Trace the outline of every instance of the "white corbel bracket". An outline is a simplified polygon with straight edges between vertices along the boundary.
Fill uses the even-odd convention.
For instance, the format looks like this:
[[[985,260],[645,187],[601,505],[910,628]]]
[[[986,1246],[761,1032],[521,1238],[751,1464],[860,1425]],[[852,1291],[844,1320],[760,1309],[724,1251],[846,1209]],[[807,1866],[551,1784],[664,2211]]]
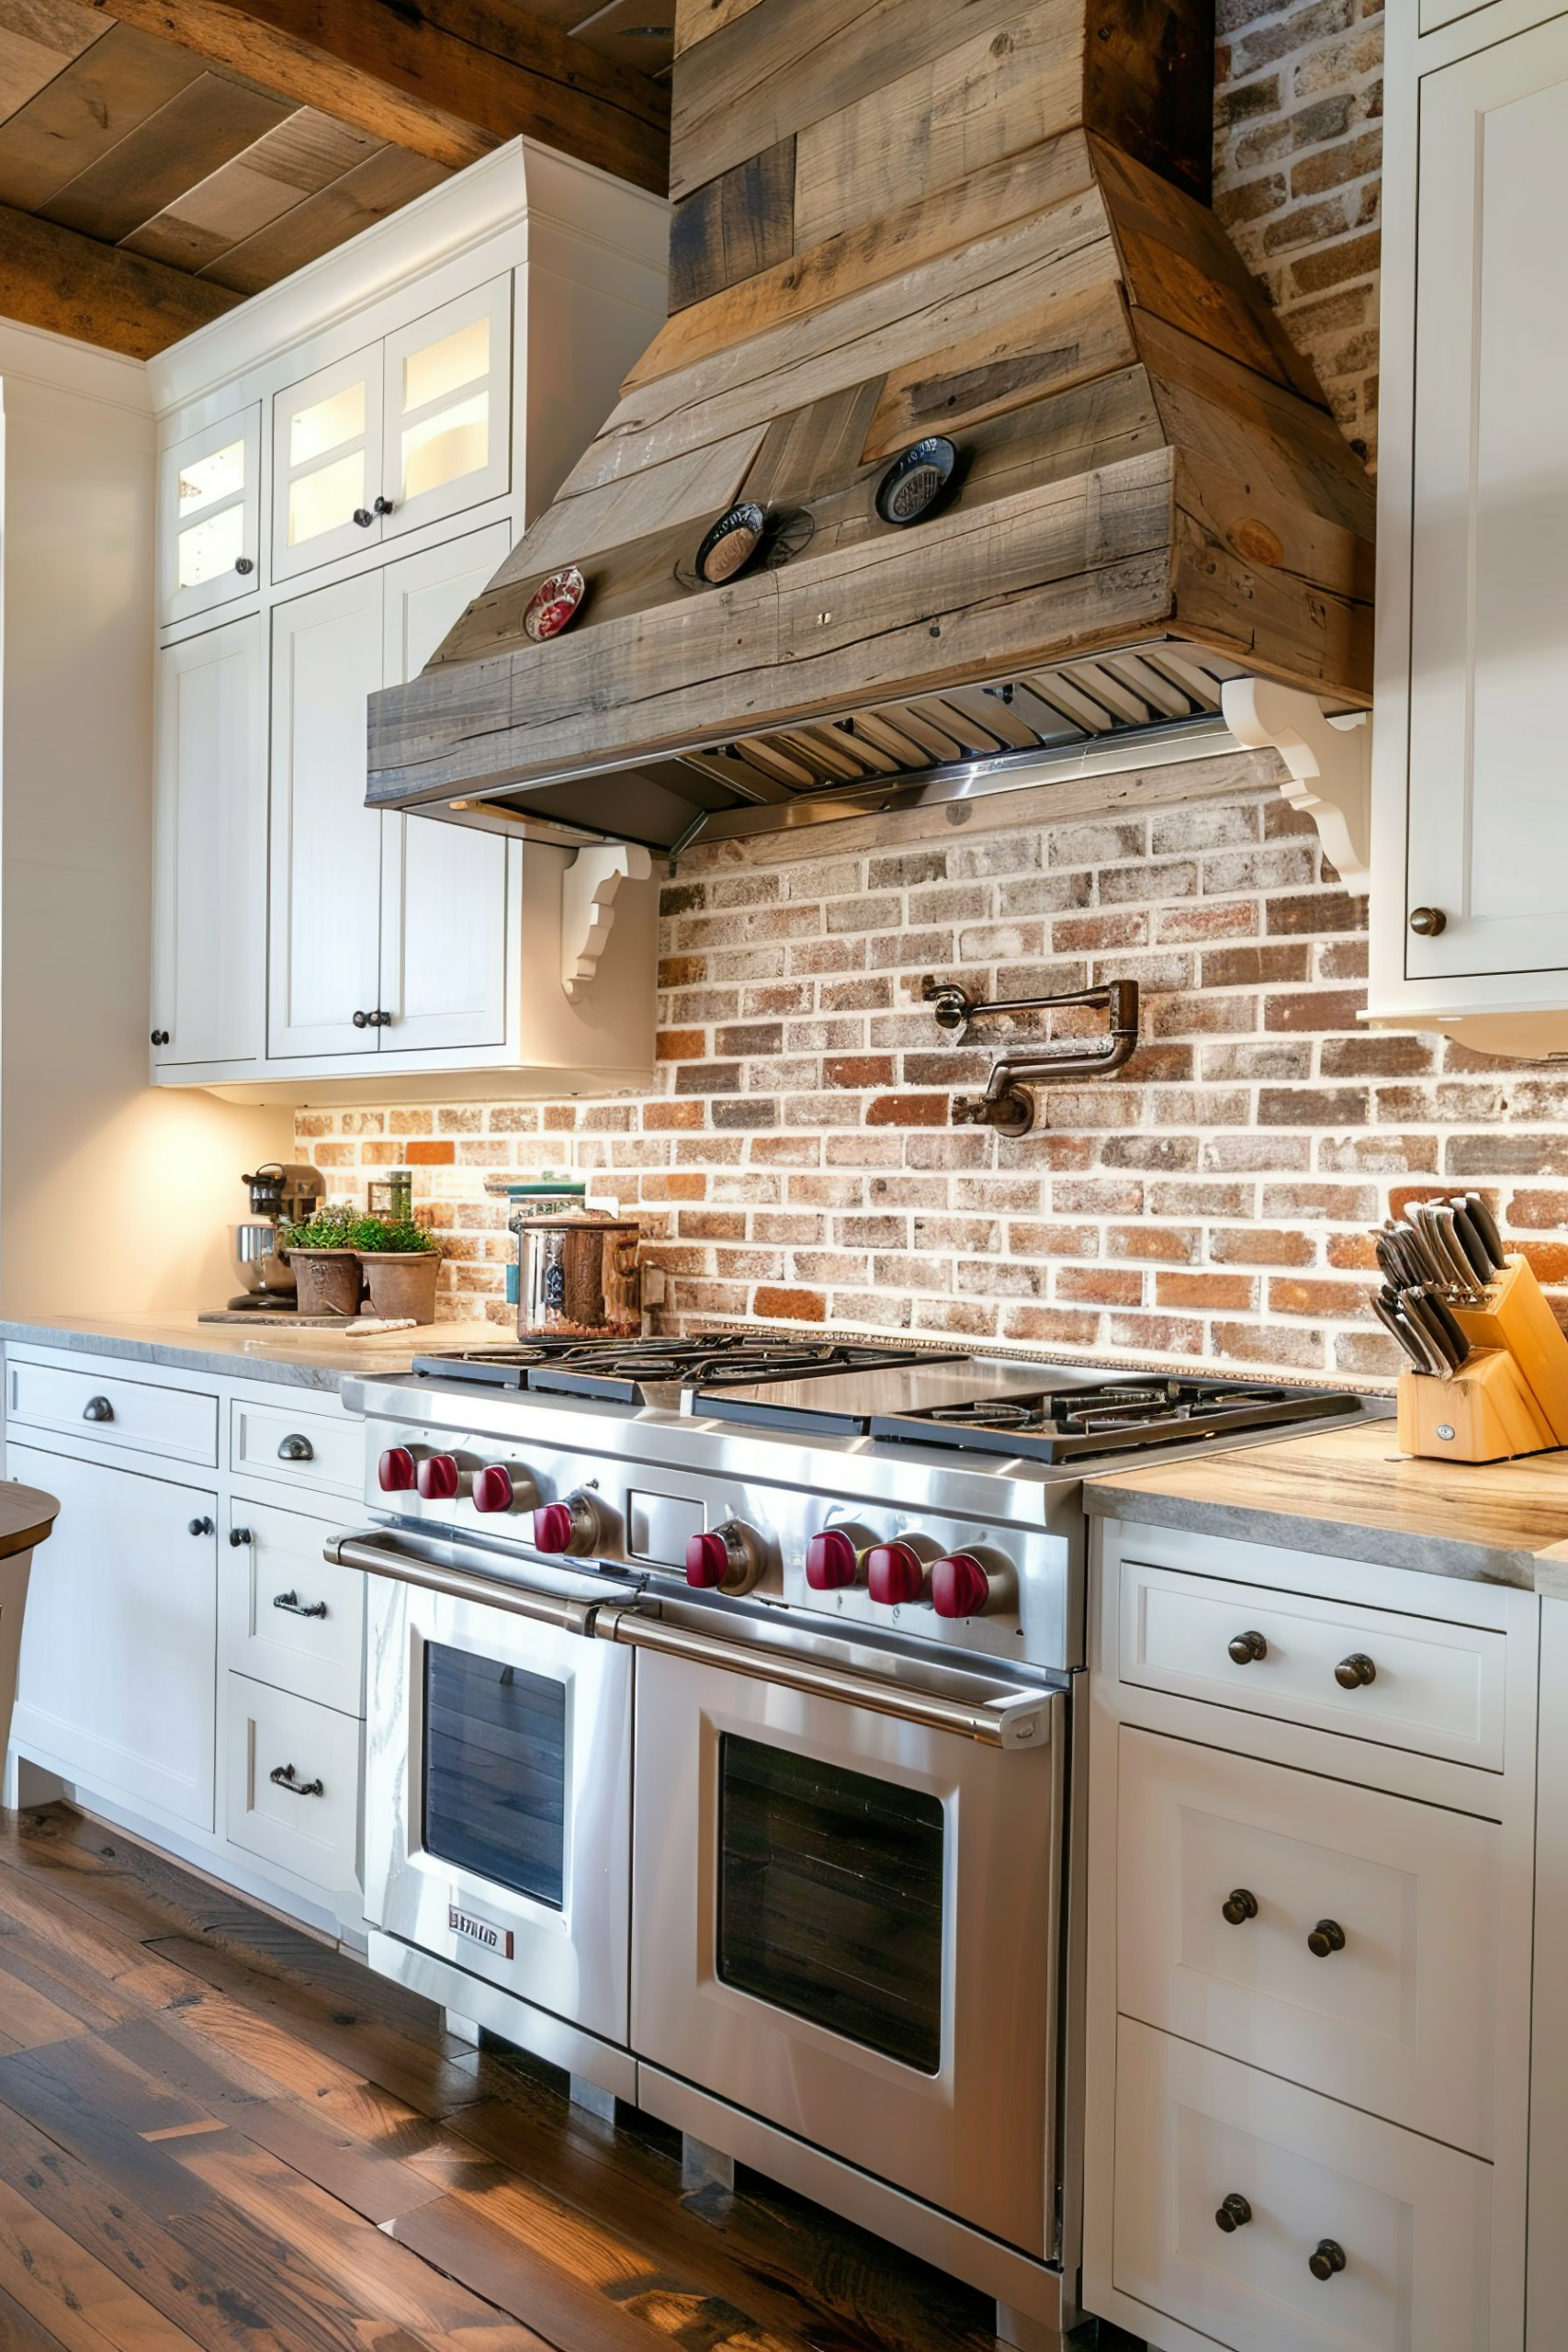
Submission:
[[[614,922],[615,899],[623,881],[647,882],[651,875],[651,854],[645,846],[618,843],[583,846],[562,872],[561,983],[568,998],[579,1001],[592,985]]]
[[[1362,711],[1331,718],[1313,695],[1266,679],[1238,678],[1223,683],[1222,714],[1234,737],[1247,748],[1278,750],[1291,775],[1281,787],[1285,798],[1314,820],[1325,853],[1348,892],[1365,896],[1371,886],[1370,853],[1371,713]]]

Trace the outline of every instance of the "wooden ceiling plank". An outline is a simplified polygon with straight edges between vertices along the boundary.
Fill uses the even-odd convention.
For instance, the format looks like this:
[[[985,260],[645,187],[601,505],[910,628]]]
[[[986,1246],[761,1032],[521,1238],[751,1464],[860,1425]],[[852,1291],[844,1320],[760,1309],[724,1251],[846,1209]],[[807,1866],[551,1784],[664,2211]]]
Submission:
[[[96,43],[57,74],[46,88],[0,128],[0,202],[28,210],[38,209],[200,75],[200,66],[187,54],[117,23]]]
[[[67,64],[104,36],[107,27],[97,12],[73,0],[0,0],[0,121],[6,120],[46,87]]]
[[[8,207],[0,206],[0,315],[141,359],[149,357],[232,308],[237,297],[222,288]]]
[[[584,16],[574,9],[570,29],[574,39],[601,56],[628,71],[646,76],[665,74],[673,60],[673,9],[671,0],[607,0],[605,5]]]
[[[383,148],[323,189],[295,205],[276,222],[233,247],[201,271],[201,282],[228,288],[239,294],[256,293],[336,246],[436,185],[446,175],[440,165],[389,145]]]
[[[378,151],[382,142],[313,108],[301,106],[258,141],[242,161],[251,169],[308,194],[315,193]]]
[[[287,100],[266,96],[230,78],[204,74],[39,209],[46,217],[109,243],[118,243],[276,126],[292,110]]]
[[[655,84],[607,62],[549,23],[499,0],[400,0],[396,9],[376,0],[114,0],[108,13],[387,141],[450,169],[460,168],[520,132],[662,194],[667,179],[667,94]]]
[[[170,266],[198,271],[240,243],[267,228],[303,200],[302,190],[254,167],[254,147],[179,197],[175,203],[140,226],[122,242],[129,249],[168,262]]]
[[[675,0],[674,49],[677,57],[701,40],[718,31],[759,5],[759,0]]]

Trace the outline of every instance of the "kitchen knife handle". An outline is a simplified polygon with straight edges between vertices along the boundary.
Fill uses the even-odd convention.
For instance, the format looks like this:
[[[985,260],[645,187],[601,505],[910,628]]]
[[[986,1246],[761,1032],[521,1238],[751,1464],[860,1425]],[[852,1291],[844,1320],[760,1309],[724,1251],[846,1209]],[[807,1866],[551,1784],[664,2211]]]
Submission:
[[[1494,1270],[1490,1252],[1464,1202],[1456,1200],[1450,1203],[1449,1207],[1453,1222],[1453,1230],[1478,1282],[1483,1285],[1490,1280]]]
[[[1445,1333],[1453,1359],[1453,1368],[1460,1369],[1471,1351],[1471,1344],[1461,1325],[1445,1300],[1436,1294],[1428,1294],[1425,1303]]]
[[[1502,1271],[1506,1264],[1506,1253],[1499,1229],[1487,1204],[1478,1193],[1471,1193],[1466,1195],[1466,1203],[1472,1222],[1491,1256],[1495,1270]]]

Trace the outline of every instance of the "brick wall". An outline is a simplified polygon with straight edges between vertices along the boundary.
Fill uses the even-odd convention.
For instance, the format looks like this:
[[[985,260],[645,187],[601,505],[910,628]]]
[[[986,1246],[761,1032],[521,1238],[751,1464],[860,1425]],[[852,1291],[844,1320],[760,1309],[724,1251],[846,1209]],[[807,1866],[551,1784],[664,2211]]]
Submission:
[[[718,1317],[942,1335],[1106,1357],[1382,1378],[1394,1353],[1367,1308],[1368,1225],[1411,1193],[1476,1185],[1549,1283],[1568,1285],[1568,1081],[1426,1038],[1364,1033],[1364,910],[1323,867],[1315,836],[1278,797],[1269,758],[1027,792],[880,827],[870,820],[824,829],[806,853],[779,838],[691,853],[664,897],[660,1088],[649,1099],[301,1113],[298,1140],[341,1193],[359,1193],[378,1168],[409,1161],[448,1246],[447,1307],[503,1323],[504,1213],[482,1193],[485,1172],[575,1168],[639,1214],[668,1285],[665,1324]],[[1348,436],[1374,451],[1382,0],[1219,0],[1215,205],[1296,339],[1315,361]],[[915,992],[928,970],[957,971],[987,994],[1020,994],[1128,974],[1145,985],[1145,1045],[1120,1078],[1043,1095],[1039,1132],[1020,1146],[948,1125],[950,1094],[985,1074],[987,1051],[945,1052]]]
[[[1314,360],[1347,435],[1371,458],[1376,449],[1378,235],[1381,157],[1382,0],[1219,0],[1214,206],[1250,266],[1265,285],[1294,341]]]

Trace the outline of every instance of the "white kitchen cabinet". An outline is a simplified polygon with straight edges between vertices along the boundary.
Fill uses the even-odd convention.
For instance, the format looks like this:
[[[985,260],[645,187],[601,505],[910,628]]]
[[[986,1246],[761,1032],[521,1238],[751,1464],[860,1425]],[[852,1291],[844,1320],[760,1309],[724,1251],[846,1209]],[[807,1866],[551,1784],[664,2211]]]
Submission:
[[[504,841],[367,810],[364,805],[366,704],[369,693],[418,669],[505,555],[505,526],[317,590],[274,608],[268,1052],[275,1058],[500,1046],[506,1035],[508,848]]]
[[[159,459],[159,614],[165,627],[200,616],[241,598],[255,599],[260,586],[260,403],[254,401],[166,447]]]
[[[342,557],[356,554],[378,539],[387,500],[382,485],[383,448],[382,355],[378,343],[316,370],[276,394],[273,401],[271,579],[286,582]]]
[[[238,1491],[231,1500],[221,1554],[220,1616],[220,1662],[223,1668],[357,1718],[364,1714],[364,1573],[327,1562],[322,1548],[342,1523],[276,1507]]]
[[[507,274],[421,317],[386,338],[383,352],[383,475],[389,483],[389,511],[383,519],[384,537],[391,541],[507,493],[511,486],[511,432],[512,279]]]
[[[160,786],[156,814],[153,906],[152,1052],[156,1069],[215,1063],[252,1064],[265,1051],[263,919],[266,847],[265,623],[254,614],[163,648],[157,658],[157,752]]]
[[[1472,8],[1424,0],[1418,38],[1414,11],[1390,11],[1383,300],[1371,1017],[1381,1024],[1444,1030],[1480,1049],[1538,1055],[1568,1051],[1568,779],[1562,750],[1562,677],[1568,659],[1568,456],[1561,428],[1559,387],[1568,368],[1568,264],[1551,229],[1568,204],[1568,14],[1524,25],[1518,7]]]
[[[214,1814],[218,1498],[212,1489],[12,1442],[7,1442],[7,1475],[58,1495],[62,1507],[48,1553],[35,1563],[25,1623],[13,1741],[19,1748],[123,1801],[197,1829],[211,1830]]]

